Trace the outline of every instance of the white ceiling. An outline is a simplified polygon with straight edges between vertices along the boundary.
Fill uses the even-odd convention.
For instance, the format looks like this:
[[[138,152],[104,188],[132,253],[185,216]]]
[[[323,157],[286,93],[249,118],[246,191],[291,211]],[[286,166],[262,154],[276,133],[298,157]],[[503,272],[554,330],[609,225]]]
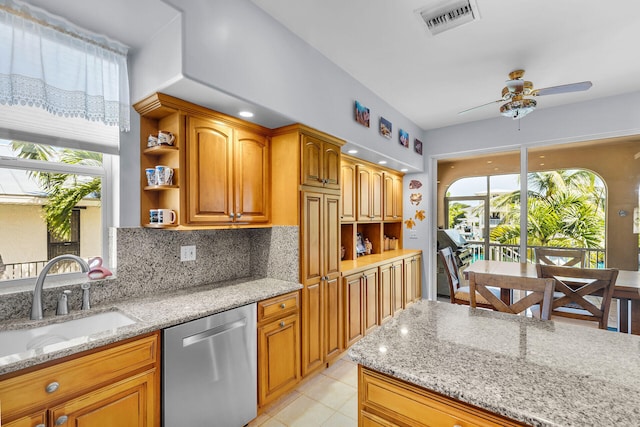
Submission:
[[[640,39],[640,3],[636,0],[600,1],[566,0],[476,0],[481,19],[432,37],[415,11],[424,7],[441,4],[443,0],[251,0],[423,129],[429,129],[499,116],[499,103],[461,115],[456,114],[468,108],[500,99],[502,89],[510,71],[517,69],[526,69],[525,78],[539,88],[590,80],[594,86],[586,92],[538,97],[538,109],[640,90],[640,56],[637,52]]]
[[[640,39],[640,2],[636,0],[599,1],[565,0],[476,0],[481,19],[435,36],[431,35],[415,12],[423,7],[440,4],[441,0],[251,0],[423,129],[429,129],[499,116],[499,103],[462,115],[456,114],[462,110],[499,99],[508,73],[521,67],[526,70],[526,78],[539,88],[588,80],[593,81],[593,87],[585,92],[538,97],[538,109],[640,90],[640,56],[637,52]],[[121,41],[136,50],[179,14],[160,0],[113,1],[94,0],[27,0],[32,4],[64,17],[78,25]]]

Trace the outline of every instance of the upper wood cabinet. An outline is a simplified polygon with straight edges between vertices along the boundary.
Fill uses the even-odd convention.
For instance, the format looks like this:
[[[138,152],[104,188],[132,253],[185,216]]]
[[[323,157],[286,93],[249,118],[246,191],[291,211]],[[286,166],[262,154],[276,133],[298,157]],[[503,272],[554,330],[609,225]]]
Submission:
[[[340,165],[340,145],[330,142],[309,134],[302,134],[302,170],[301,183],[304,185],[340,190],[340,176],[341,172]]]
[[[356,196],[357,192],[356,190],[357,172],[355,163],[344,159],[341,163],[341,222],[352,222],[356,220]]]
[[[144,226],[162,228],[167,227],[196,228],[266,225],[270,222],[271,206],[270,143],[269,134],[270,130],[163,94],[156,94],[134,105],[141,116],[141,222]],[[173,185],[148,186],[146,182],[145,169],[164,164],[174,170]],[[149,224],[149,210],[165,208],[175,211],[177,219],[175,224]],[[161,130],[171,132],[175,137],[174,145],[147,148],[147,138]]]
[[[358,191],[356,221],[382,221],[382,199],[383,175],[382,171],[373,169],[363,165],[358,165],[356,169],[357,173],[357,183],[356,187]]]
[[[388,172],[384,172],[384,177],[383,196],[384,202],[383,217],[384,221],[402,221],[402,214],[403,210],[402,201],[403,177],[399,175],[393,174]]]
[[[269,222],[269,154],[267,137],[239,129],[208,119],[187,117],[188,138],[186,146],[188,171],[186,184],[188,215],[187,223],[219,224]]]

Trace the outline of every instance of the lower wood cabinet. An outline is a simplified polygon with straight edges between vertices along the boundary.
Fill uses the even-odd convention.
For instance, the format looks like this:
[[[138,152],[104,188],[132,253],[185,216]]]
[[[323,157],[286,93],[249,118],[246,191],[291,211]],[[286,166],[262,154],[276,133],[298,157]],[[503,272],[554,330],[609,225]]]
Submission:
[[[421,255],[414,255],[416,256],[409,257],[404,260],[404,308],[422,298],[421,285]]]
[[[359,408],[358,421],[358,426],[382,426],[451,427],[455,426],[476,427],[488,427],[501,426],[506,427],[525,426],[518,422],[428,390],[369,369],[359,365],[358,370],[359,374],[358,391]]]
[[[345,346],[350,346],[365,335],[368,331],[374,328],[378,323],[378,268],[372,268],[367,270],[343,277],[344,298],[345,340]]]
[[[388,263],[379,267],[379,323],[381,324],[391,319],[395,314],[403,309],[404,293],[403,288],[404,262],[401,260]]]
[[[298,291],[272,298],[258,303],[258,406],[261,407],[271,402],[293,388],[301,378],[300,361],[300,324],[299,313],[300,294]]]
[[[62,425],[75,426],[160,426],[160,377],[159,332],[83,354],[65,361],[6,375],[0,379],[1,424],[5,427],[25,427]]]

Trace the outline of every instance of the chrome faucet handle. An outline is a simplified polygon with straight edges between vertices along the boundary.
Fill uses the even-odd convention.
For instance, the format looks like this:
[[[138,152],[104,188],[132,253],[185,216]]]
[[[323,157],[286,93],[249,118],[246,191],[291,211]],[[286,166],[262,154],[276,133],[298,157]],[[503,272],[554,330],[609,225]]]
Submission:
[[[90,283],[84,283],[81,285],[81,289],[83,290],[81,311],[82,310],[89,310],[90,308],[90,287],[91,287]]]
[[[57,308],[56,313],[56,315],[67,315],[69,311],[68,308],[68,297],[71,293],[71,290],[64,290],[60,296],[59,296]]]

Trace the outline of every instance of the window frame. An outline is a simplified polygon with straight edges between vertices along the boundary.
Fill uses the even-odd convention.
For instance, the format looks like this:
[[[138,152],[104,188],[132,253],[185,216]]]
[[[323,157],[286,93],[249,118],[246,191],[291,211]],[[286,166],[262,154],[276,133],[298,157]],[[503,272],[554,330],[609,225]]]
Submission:
[[[103,266],[110,268],[112,261],[109,250],[110,244],[109,230],[114,224],[114,217],[113,213],[117,208],[117,204],[114,198],[114,180],[117,171],[115,167],[118,163],[118,156],[101,152],[103,156],[102,166],[75,165],[58,162],[52,162],[3,156],[0,156],[0,168],[57,173],[70,173],[79,175],[100,177],[102,182],[101,187],[101,229],[102,241],[101,248],[102,252]],[[52,276],[47,279],[47,284],[54,287],[85,282],[87,278],[86,273],[65,273]],[[7,280],[0,282],[0,294],[27,290],[35,283],[35,277]],[[83,149],[95,152],[95,147],[85,148],[74,147],[74,149]],[[42,144],[41,139],[37,143]],[[64,146],[55,146],[62,148]]]

